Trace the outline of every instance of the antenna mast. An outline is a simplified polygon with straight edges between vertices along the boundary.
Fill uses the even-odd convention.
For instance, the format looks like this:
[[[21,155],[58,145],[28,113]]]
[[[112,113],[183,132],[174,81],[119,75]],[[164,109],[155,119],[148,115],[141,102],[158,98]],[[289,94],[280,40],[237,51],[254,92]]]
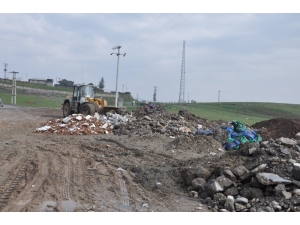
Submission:
[[[185,94],[185,39],[183,42],[182,60],[181,72],[180,87],[179,99],[178,103],[183,103],[185,102],[184,98]]]

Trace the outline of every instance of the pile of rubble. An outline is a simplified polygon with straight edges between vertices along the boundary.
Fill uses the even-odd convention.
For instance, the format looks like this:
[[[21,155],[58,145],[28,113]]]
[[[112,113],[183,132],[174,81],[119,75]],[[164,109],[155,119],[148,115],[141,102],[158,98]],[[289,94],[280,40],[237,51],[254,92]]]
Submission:
[[[113,133],[114,127],[118,127],[121,124],[125,124],[130,120],[126,116],[122,116],[117,114],[107,113],[107,116],[102,116],[97,113],[93,116],[89,116],[91,115],[84,116],[81,114],[73,114],[63,119],[50,120],[46,123],[42,123],[40,128],[36,128],[37,133],[43,132],[44,133],[54,133],[64,135],[70,134],[71,135],[76,135],[99,134],[109,134]]]
[[[248,143],[244,145],[238,150],[228,152],[224,158],[220,160],[224,166],[219,169],[217,165],[212,163],[209,167],[199,167],[187,170],[183,176],[187,185],[187,189],[192,198],[200,198],[201,204],[207,204],[214,211],[226,212],[227,211],[248,212],[246,211],[254,212],[295,211],[300,211],[300,142],[293,139],[284,138],[280,138],[275,140],[271,139],[260,144],[256,143]],[[232,158],[235,154],[237,162],[228,163],[228,159]],[[247,162],[244,164],[239,161],[243,158]]]

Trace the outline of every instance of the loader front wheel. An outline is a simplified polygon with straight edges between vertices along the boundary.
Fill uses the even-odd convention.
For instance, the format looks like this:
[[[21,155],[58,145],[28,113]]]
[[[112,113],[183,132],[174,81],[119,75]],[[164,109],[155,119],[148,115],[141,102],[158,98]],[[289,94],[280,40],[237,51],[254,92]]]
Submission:
[[[69,102],[65,102],[63,106],[63,117],[66,117],[70,115],[71,114],[70,103]]]
[[[95,112],[95,106],[93,104],[87,103],[83,105],[80,110],[80,113],[84,115],[85,116],[89,115],[94,116]]]

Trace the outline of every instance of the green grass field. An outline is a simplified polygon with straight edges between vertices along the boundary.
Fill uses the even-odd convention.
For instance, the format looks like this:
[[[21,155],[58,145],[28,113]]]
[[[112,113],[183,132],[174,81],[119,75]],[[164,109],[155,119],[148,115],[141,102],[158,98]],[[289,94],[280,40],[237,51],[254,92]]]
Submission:
[[[229,121],[238,120],[244,123],[253,124],[257,122],[274,118],[300,118],[300,105],[293,104],[271,103],[239,102],[229,102],[227,103],[204,103],[182,104],[166,104],[165,107],[169,112],[178,113],[178,111],[182,109],[186,109],[197,116],[211,120],[220,120],[218,119]]]
[[[242,102],[228,102],[226,103],[201,103],[179,104],[163,104],[167,111],[174,113],[178,113],[179,110],[186,109],[197,116],[211,120],[223,120],[227,121],[238,120],[244,123],[247,123],[251,125],[257,122],[274,118],[296,118],[300,119],[300,105],[296,104],[268,103]],[[52,94],[47,96],[46,94],[28,94],[27,90],[17,89],[17,105],[24,106],[37,107],[60,108],[62,103],[66,96],[65,94]],[[11,100],[11,88],[0,86],[0,98],[2,98],[6,104],[10,104]],[[132,106],[131,104],[132,100],[123,103],[128,111],[137,109],[137,106]],[[109,97],[104,99],[106,99],[109,105],[114,106],[114,97]],[[47,86],[38,85],[39,90],[43,88],[47,89]]]

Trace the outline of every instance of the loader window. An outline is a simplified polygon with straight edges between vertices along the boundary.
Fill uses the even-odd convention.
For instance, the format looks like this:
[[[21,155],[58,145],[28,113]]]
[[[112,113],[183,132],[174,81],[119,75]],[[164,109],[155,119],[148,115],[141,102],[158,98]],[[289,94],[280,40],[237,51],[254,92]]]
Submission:
[[[77,99],[78,95],[78,88],[76,85],[74,88],[73,98]]]
[[[94,98],[94,91],[92,86],[81,86],[81,96],[83,97],[87,97]]]

